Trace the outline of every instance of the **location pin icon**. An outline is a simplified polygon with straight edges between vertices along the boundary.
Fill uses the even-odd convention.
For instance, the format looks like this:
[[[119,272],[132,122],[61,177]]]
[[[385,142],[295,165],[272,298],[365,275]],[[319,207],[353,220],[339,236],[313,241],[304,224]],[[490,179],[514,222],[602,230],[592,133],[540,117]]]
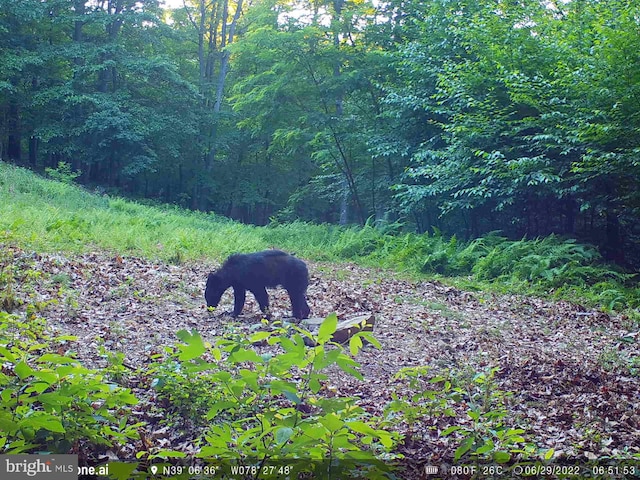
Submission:
[[[157,473],[158,469],[158,467],[154,465],[153,464],[150,468],[152,474],[155,475]]]

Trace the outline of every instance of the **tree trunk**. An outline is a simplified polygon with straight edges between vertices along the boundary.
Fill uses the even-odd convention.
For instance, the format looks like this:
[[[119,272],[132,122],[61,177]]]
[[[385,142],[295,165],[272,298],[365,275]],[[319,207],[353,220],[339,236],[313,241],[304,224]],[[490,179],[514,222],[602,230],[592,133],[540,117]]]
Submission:
[[[340,208],[339,225],[347,225],[349,221],[349,214],[348,216],[349,211],[348,206],[349,208],[349,189],[347,185],[344,184],[348,183],[344,179],[343,184],[341,197]]]
[[[198,187],[194,187],[192,203],[206,210],[210,208],[209,201],[205,206],[205,200],[210,190],[206,179],[214,177],[212,173],[217,151],[217,137],[219,116],[224,95],[224,87],[229,68],[229,52],[224,49],[234,41],[237,23],[241,15],[243,0],[239,0],[232,20],[228,24],[229,0],[215,0],[211,2],[199,0],[197,8],[199,15],[199,19],[195,19],[185,0],[183,0],[186,14],[198,37],[198,51],[200,92],[203,98],[202,103],[204,108],[212,113],[212,120],[210,124],[203,125],[200,135],[200,140],[204,146],[202,156],[202,173],[204,183]],[[212,92],[213,80],[216,76],[215,59],[219,59],[215,92]]]
[[[21,159],[21,142],[20,119],[19,106],[13,101],[9,101],[8,118],[7,122],[8,126],[7,156],[10,161],[19,162]]]
[[[35,136],[31,136],[29,139],[29,153],[28,151],[29,159],[29,163],[32,168],[35,168],[37,164],[38,141],[38,140]]]
[[[603,252],[606,259],[610,260],[620,265],[624,265],[625,261],[625,257],[622,237],[620,225],[617,213],[612,205],[608,205],[605,211],[606,223],[606,227],[605,231],[606,235],[606,244]]]
[[[74,42],[81,42],[83,38],[82,28],[85,22],[76,19],[74,22],[74,30],[72,38]],[[85,0],[74,0],[74,9],[76,17],[80,18],[84,15],[85,11]],[[77,63],[81,60],[76,57],[75,62]]]

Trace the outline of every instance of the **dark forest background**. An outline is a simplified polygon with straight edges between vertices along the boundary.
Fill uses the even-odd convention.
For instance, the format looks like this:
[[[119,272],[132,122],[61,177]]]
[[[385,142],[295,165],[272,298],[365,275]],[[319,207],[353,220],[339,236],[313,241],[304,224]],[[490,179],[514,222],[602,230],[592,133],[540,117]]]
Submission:
[[[0,160],[19,164],[108,193],[177,204],[187,208],[214,212],[256,225],[297,220],[343,224],[385,223],[422,233],[433,230],[468,239],[496,230],[511,238],[562,235],[597,244],[605,257],[627,266],[640,265],[640,189],[640,6],[632,0],[522,1],[393,0],[389,1],[185,0],[184,6],[169,11],[155,0],[0,0]]]

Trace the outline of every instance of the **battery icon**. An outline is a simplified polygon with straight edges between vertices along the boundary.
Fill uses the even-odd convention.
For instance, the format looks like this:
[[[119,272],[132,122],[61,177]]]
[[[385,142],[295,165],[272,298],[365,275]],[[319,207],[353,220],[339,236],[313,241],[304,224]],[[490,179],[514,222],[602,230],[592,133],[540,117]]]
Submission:
[[[430,465],[425,465],[424,468],[424,474],[427,475],[437,475],[439,471],[439,467],[438,466]]]

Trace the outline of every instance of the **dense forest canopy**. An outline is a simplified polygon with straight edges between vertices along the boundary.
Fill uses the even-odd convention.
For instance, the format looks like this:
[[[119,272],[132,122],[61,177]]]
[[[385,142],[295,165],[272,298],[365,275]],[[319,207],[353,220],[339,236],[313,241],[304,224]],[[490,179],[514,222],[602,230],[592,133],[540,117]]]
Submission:
[[[92,187],[218,213],[256,224],[296,219],[334,223],[399,222],[420,232],[433,229],[467,238],[498,230],[513,238],[557,233],[596,243],[610,260],[637,265],[640,206],[640,6],[633,0],[525,1],[391,0],[387,1],[185,0],[180,8],[168,9],[156,0],[0,0],[0,159],[68,175]]]

